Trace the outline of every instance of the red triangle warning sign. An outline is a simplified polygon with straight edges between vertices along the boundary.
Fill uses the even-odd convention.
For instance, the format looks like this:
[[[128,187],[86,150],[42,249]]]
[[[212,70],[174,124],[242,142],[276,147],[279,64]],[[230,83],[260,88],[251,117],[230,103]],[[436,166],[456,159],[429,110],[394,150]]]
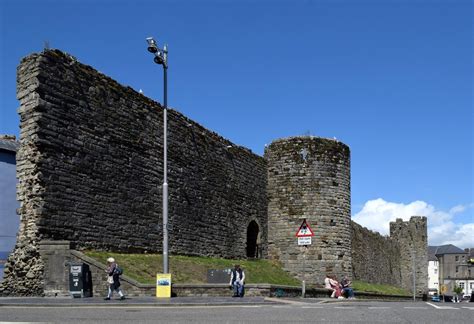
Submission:
[[[309,225],[306,221],[306,219],[304,219],[303,222],[300,227],[296,234],[296,237],[310,237],[314,236],[314,234]]]

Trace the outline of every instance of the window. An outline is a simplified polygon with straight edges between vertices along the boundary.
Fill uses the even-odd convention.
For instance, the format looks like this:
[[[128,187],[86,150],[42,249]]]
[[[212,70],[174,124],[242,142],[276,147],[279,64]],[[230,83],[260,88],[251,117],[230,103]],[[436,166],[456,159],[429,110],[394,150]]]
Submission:
[[[474,289],[474,283],[471,282],[470,284],[470,288],[471,290]]]
[[[456,266],[455,272],[458,273],[459,270],[459,266]]]
[[[439,269],[434,269],[434,274],[437,274],[438,270]]]
[[[460,282],[459,285],[460,288],[464,290],[465,284],[464,282]]]
[[[455,261],[458,262],[459,260],[459,256],[455,256]]]

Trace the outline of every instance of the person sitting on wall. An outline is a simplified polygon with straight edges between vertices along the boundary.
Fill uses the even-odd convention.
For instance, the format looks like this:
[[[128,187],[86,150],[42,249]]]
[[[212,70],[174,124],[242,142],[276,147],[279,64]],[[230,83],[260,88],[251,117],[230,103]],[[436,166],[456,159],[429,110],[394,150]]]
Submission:
[[[120,300],[124,300],[125,298],[124,294],[120,288],[120,281],[119,277],[122,273],[122,271],[118,266],[114,258],[110,257],[106,260],[108,265],[106,270],[105,270],[108,275],[107,281],[108,285],[108,292],[107,297],[104,298],[104,300],[110,300],[113,294],[113,291],[115,291],[119,294],[120,298]]]
[[[331,298],[336,298],[336,292],[337,280],[336,282],[333,280],[331,275],[327,274],[325,280],[324,279],[325,287],[325,288],[331,291]]]
[[[345,294],[348,298],[349,299],[354,299],[354,292],[352,288],[350,287],[352,283],[350,280],[348,280],[347,276],[344,275],[343,279],[341,281],[341,286],[343,294]]]
[[[341,299],[345,298],[342,295],[342,291],[341,286],[335,275],[334,274],[331,278],[331,282],[330,282],[332,287],[335,291],[335,298]]]
[[[231,273],[230,285],[233,289],[234,292],[233,297],[243,297],[244,293],[244,286],[245,274],[243,270],[238,263],[237,263]]]

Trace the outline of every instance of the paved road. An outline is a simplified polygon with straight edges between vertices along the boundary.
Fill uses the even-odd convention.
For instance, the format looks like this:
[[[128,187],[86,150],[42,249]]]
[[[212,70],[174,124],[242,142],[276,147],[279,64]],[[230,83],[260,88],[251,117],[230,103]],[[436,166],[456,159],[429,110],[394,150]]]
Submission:
[[[283,304],[269,303],[264,303],[256,305],[246,304],[210,305],[195,306],[149,305],[142,305],[124,304],[120,307],[110,307],[110,305],[54,306],[0,306],[0,322],[18,322],[81,323],[219,323],[318,323],[322,322],[331,323],[471,323],[474,313],[474,303],[451,304],[416,302],[353,302],[325,303],[321,301],[306,301],[287,300]]]

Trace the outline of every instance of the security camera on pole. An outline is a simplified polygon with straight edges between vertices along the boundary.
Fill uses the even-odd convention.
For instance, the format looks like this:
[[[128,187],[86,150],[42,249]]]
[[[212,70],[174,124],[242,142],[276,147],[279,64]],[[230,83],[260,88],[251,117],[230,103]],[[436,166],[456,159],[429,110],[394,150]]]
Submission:
[[[154,61],[155,63],[163,66],[164,76],[164,100],[163,104],[164,134],[163,140],[164,146],[163,176],[163,274],[167,274],[169,277],[168,256],[168,194],[167,171],[167,71],[168,67],[167,56],[168,52],[166,43],[162,49],[160,49],[153,37],[148,37],[146,40],[148,44],[148,51],[154,54]],[[166,291],[169,291],[169,297],[171,293],[171,277],[168,281],[164,278],[158,279],[157,277],[157,297],[158,295],[158,291],[159,283],[166,283]]]

